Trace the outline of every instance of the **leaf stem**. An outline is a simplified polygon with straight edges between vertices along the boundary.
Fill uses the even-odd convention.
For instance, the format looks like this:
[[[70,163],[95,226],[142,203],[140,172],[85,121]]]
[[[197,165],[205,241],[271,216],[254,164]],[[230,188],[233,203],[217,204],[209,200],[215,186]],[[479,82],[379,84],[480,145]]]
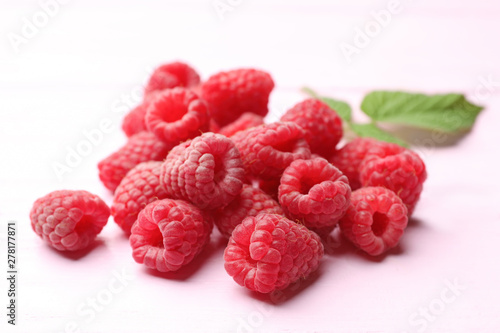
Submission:
[[[319,98],[320,96],[314,91],[310,88],[308,87],[304,87],[300,90],[303,92],[309,95],[314,98]]]

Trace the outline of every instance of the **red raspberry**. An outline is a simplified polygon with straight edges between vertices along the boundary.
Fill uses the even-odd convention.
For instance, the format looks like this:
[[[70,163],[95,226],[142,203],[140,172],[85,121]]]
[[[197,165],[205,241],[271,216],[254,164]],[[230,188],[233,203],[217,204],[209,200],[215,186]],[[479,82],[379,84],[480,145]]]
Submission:
[[[87,248],[100,232],[107,222],[110,214],[110,210],[103,200],[97,196],[86,191],[61,190],[52,192],[36,200],[33,205],[30,214],[31,225],[36,234],[54,248],[61,251],[75,251]]]
[[[174,88],[157,94],[155,98],[151,100],[148,106],[145,121],[148,130],[154,133],[161,141],[175,145],[188,139],[193,138],[208,130],[209,126],[209,120],[207,104],[194,93],[188,90],[181,88]]]
[[[324,157],[318,154],[312,153],[311,154],[311,155],[309,159],[322,158]]]
[[[290,122],[278,122],[259,126],[236,133],[232,138],[240,152],[247,171],[252,175],[256,177],[268,180],[279,178],[284,170],[292,162],[297,159],[308,159],[311,153],[308,145],[304,137],[304,132],[297,124]]]
[[[367,151],[365,156],[359,168],[363,168],[367,163],[377,159],[395,155],[405,152],[407,149],[397,144],[380,141],[373,143]]]
[[[235,146],[232,140],[220,134],[206,133],[188,142],[175,147],[164,162],[161,173],[161,179],[170,197],[189,201],[202,209],[215,209],[225,206],[235,198],[241,191],[245,174],[239,151]]]
[[[243,130],[254,127],[264,124],[264,121],[262,116],[252,113],[247,112],[242,114],[238,119],[231,123],[221,128],[218,132],[228,137],[230,137],[236,133]]]
[[[211,118],[210,117],[209,126],[209,132],[218,133],[219,133],[220,129],[220,126]]]
[[[192,88],[200,84],[200,78],[197,72],[187,64],[180,62],[174,62],[172,63],[164,64],[156,69],[151,76],[145,90],[145,94],[148,95],[152,93],[168,89],[172,89],[176,87],[181,87]]]
[[[184,187],[185,184],[183,176],[185,175],[184,168],[180,166],[185,162],[184,155],[185,150],[190,146],[192,140],[188,140],[176,146],[169,152],[165,161],[162,165],[160,173],[160,182],[167,192],[166,194],[173,193],[169,195],[174,198],[188,198],[187,194]],[[178,178],[181,171],[182,171],[183,178]],[[182,187],[180,187],[179,183],[182,183]],[[166,165],[168,160],[168,166]]]
[[[127,136],[128,137],[143,131],[147,130],[145,123],[146,108],[144,104],[140,104],[129,112],[124,118],[122,122],[122,129]]]
[[[281,117],[281,121],[290,121],[296,123],[304,129],[305,133],[305,138],[309,145],[311,152],[319,155],[328,159],[335,151],[335,147],[342,137],[343,133],[342,126],[342,121],[335,111],[331,109],[328,105],[316,99],[306,99],[290,109]]]
[[[140,132],[148,130],[145,121],[146,112],[149,105],[160,92],[154,92],[150,94],[145,96],[143,102],[130,111],[124,118],[122,122],[122,129],[127,136],[129,137]]]
[[[298,220],[307,227],[314,228],[321,228],[334,226],[345,213],[349,205],[349,200],[351,193],[347,178],[335,167],[326,160],[322,158],[305,160],[297,160],[291,163],[289,167],[284,171],[279,188],[279,201],[287,217],[293,220]]]
[[[376,140],[368,138],[357,138],[347,144],[339,150],[335,152],[333,156],[330,158],[330,162],[340,170],[348,178],[352,191],[362,187],[359,179],[360,166],[368,150],[378,142]]]
[[[268,112],[268,101],[270,93],[274,87],[274,83],[270,75],[265,72],[253,69],[239,69],[226,72],[221,72],[210,77],[207,81],[202,84],[202,98],[208,102],[211,108],[211,115],[220,126],[224,126],[238,119],[243,113],[248,112],[254,113],[264,117]]]
[[[130,137],[127,143],[117,151],[98,163],[99,177],[105,186],[112,191],[114,191],[128,171],[141,162],[154,161],[162,161],[166,156],[172,145],[168,145],[159,141],[151,132],[141,132]]]
[[[253,187],[247,184],[244,184],[240,195],[233,200],[229,205],[214,212],[213,213],[214,222],[223,236],[229,238],[235,227],[241,223],[243,219],[249,216],[255,216],[261,213],[276,214],[284,214],[278,203],[268,195],[261,190]]]
[[[209,240],[212,228],[212,224],[204,219],[201,211],[194,206],[181,200],[164,199],[155,201],[147,205],[139,214],[136,222],[131,229],[130,243],[133,250],[133,257],[136,262],[145,265],[149,268],[162,272],[175,271],[192,261],[195,256],[200,253]]]
[[[393,191],[380,187],[365,187],[353,192],[351,198],[351,203],[346,214],[340,221],[339,225],[344,236],[348,239],[355,245],[367,253],[374,256],[381,254],[397,245],[407,225],[408,218],[407,214],[407,210],[401,199]]]
[[[329,236],[336,227],[338,224],[337,222],[335,225],[331,226],[324,227],[320,228],[308,227],[308,229],[312,231],[318,235],[319,237],[327,242],[328,242],[328,238]]]
[[[274,200],[279,201],[278,198],[278,190],[280,183],[280,178],[275,178],[270,180],[266,180],[258,178],[254,178],[250,180],[253,186],[260,189],[273,198]]]
[[[408,216],[411,216],[418,201],[423,188],[423,184],[427,176],[425,164],[417,154],[409,150],[394,144],[380,142],[373,146],[368,152],[360,167],[360,179],[362,186],[381,186],[390,189],[400,197],[408,208]]]
[[[317,269],[324,252],[323,246],[318,236],[303,226],[295,223],[281,215],[273,214],[259,214],[258,216],[245,218],[242,223],[235,228],[224,253],[225,268],[229,275],[240,285],[252,290],[264,293],[269,293],[275,290],[283,289],[301,278],[305,278],[312,272]]]
[[[154,201],[167,198],[167,194],[165,189],[160,183],[160,173],[162,162],[155,161],[144,162],[136,166],[131,170],[127,174],[120,183],[115,192],[113,204],[111,208],[111,214],[114,218],[115,222],[124,230],[127,235],[130,235],[132,226],[136,220],[139,213],[146,205]]]

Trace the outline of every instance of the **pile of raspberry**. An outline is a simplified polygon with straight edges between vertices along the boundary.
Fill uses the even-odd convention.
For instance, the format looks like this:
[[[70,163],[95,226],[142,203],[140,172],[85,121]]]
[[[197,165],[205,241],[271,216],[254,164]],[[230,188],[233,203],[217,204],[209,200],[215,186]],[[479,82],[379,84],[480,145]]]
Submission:
[[[283,289],[300,279],[304,279],[319,267],[324,253],[324,242],[337,227],[346,240],[368,255],[379,256],[398,245],[421,194],[426,175],[425,165],[417,154],[401,146],[368,138],[358,138],[340,147],[343,135],[342,119],[329,106],[317,99],[306,99],[291,107],[277,122],[265,123],[264,119],[268,112],[269,97],[275,85],[269,73],[255,69],[240,69],[217,73],[203,82],[193,68],[181,61],[160,66],[153,73],[145,88],[143,102],[124,116],[122,128],[129,141],[98,164],[99,176],[104,186],[115,194],[110,208],[101,198],[87,191],[57,190],[35,201],[30,214],[32,229],[51,246],[61,251],[78,251],[88,247],[106,224],[110,215],[129,238],[133,259],[138,263],[161,272],[174,272],[187,265],[203,251],[211,236],[214,223],[222,237],[229,239],[224,254],[224,269],[240,285],[262,294]]]

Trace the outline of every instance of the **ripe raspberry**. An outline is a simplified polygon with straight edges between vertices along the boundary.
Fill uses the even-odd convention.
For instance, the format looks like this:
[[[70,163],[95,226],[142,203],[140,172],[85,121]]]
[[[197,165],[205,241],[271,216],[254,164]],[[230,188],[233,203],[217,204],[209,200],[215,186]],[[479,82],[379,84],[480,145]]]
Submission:
[[[201,95],[209,104],[211,108],[211,115],[220,126],[224,126],[238,119],[243,113],[248,112],[254,113],[264,117],[268,112],[268,101],[270,93],[274,87],[274,83],[270,75],[265,72],[253,69],[238,69],[226,72],[221,72],[210,77],[207,81],[202,84],[201,91]]]
[[[127,136],[128,137],[143,131],[147,130],[145,123],[146,108],[144,104],[140,104],[129,112],[124,118],[122,122],[122,129]]]
[[[393,191],[380,187],[365,187],[353,192],[351,198],[351,203],[346,214],[340,221],[339,225],[344,236],[348,239],[355,245],[367,253],[374,256],[379,255],[398,244],[408,221],[407,210],[401,199]]]
[[[278,203],[268,195],[261,190],[253,187],[247,184],[244,184],[240,195],[233,200],[229,205],[213,212],[214,222],[223,236],[229,238],[234,228],[242,222],[244,218],[251,216],[255,216],[261,213],[276,214],[284,214]]]
[[[336,225],[319,228],[309,227],[307,228],[312,231],[318,235],[319,237],[327,242],[328,242],[328,238],[329,236],[336,227],[337,227],[338,223],[334,224]]]
[[[247,112],[242,114],[238,119],[231,123],[221,128],[218,132],[228,137],[230,137],[236,133],[243,130],[261,125],[264,123],[262,116],[252,113]]]
[[[83,249],[89,246],[107,223],[110,213],[108,206],[97,196],[86,191],[61,190],[52,192],[36,200],[33,205],[30,214],[31,225],[36,234],[54,248],[61,251],[74,251]]]
[[[399,154],[407,150],[407,149],[399,145],[391,143],[380,141],[375,141],[369,148],[366,152],[365,157],[362,162],[360,166],[361,168],[369,162],[377,159],[395,155]]]
[[[151,100],[148,106],[145,121],[148,130],[154,133],[161,141],[175,145],[188,139],[193,138],[208,130],[209,126],[209,120],[207,104],[194,93],[188,90],[181,88],[174,88],[157,94],[155,98]]]
[[[280,183],[280,178],[275,178],[270,180],[266,180],[258,178],[254,178],[250,180],[252,185],[257,188],[260,189],[273,198],[274,200],[279,201],[278,196],[278,191]]]
[[[159,92],[152,92],[151,94],[144,96],[143,102],[130,111],[124,118],[122,122],[122,129],[127,136],[128,137],[143,131],[147,131],[147,127],[145,121],[146,112],[149,105],[152,100],[157,96]]]
[[[318,236],[303,226],[295,223],[280,215],[272,214],[259,214],[258,216],[245,218],[242,223],[235,228],[224,253],[225,268],[229,275],[240,285],[252,290],[264,293],[269,293],[275,290],[283,289],[300,278],[304,278],[317,269],[324,252],[323,246]]]
[[[130,137],[127,143],[117,151],[98,163],[99,176],[104,185],[112,191],[114,191],[128,171],[141,162],[154,161],[160,161],[164,159],[172,146],[161,142],[151,132],[141,132]]]
[[[347,178],[335,167],[326,160],[322,158],[305,160],[297,160],[291,163],[289,167],[284,171],[279,188],[279,201],[284,211],[286,216],[292,220],[298,220],[307,227],[314,228],[322,228],[334,226],[345,213],[349,205],[349,200],[351,193]]]
[[[290,109],[281,117],[281,121],[290,121],[296,123],[304,129],[305,134],[305,138],[309,145],[311,152],[328,159],[335,151],[335,147],[342,137],[343,133],[342,126],[342,121],[335,111],[331,109],[328,105],[316,99],[306,99]]]
[[[330,159],[330,163],[337,167],[348,178],[352,191],[362,187],[359,179],[360,166],[368,150],[378,142],[376,140],[368,138],[356,138],[334,153]]]
[[[175,198],[187,198],[187,194],[184,187],[179,187],[179,183],[182,182],[183,186],[185,185],[183,178],[179,178],[179,172],[183,170],[183,177],[184,175],[184,169],[181,170],[181,165],[185,162],[184,157],[184,153],[187,148],[191,145],[192,140],[188,140],[174,147],[168,154],[166,159],[163,163],[160,171],[160,184],[164,187],[167,192],[167,196],[170,193],[177,193],[174,195],[170,195],[170,197]],[[167,166],[163,164],[167,164],[167,159],[168,161],[168,175],[166,174]],[[164,177],[169,177],[168,180],[164,181]]]
[[[167,198],[167,194],[165,189],[160,183],[160,173],[162,162],[155,161],[141,163],[130,170],[120,183],[115,192],[113,204],[111,207],[111,214],[114,218],[115,222],[120,226],[127,235],[130,235],[132,226],[136,220],[139,213],[146,205],[154,201]]]
[[[187,64],[180,62],[173,62],[171,63],[165,64],[159,67],[153,72],[145,89],[145,95],[149,95],[151,93],[173,88],[178,87],[192,88],[200,84],[200,78],[197,72]]]
[[[381,186],[390,189],[400,197],[408,208],[408,216],[411,216],[418,201],[423,188],[423,184],[427,176],[425,164],[417,154],[409,150],[395,144],[385,143],[376,143],[368,152],[360,167],[360,179],[362,186]]]
[[[192,261],[208,242],[212,228],[212,224],[204,219],[200,210],[194,206],[181,200],[164,199],[155,201],[147,205],[139,214],[136,222],[131,229],[130,243],[133,250],[133,257],[136,262],[145,265],[149,268],[162,272],[175,271]]]
[[[236,133],[232,138],[240,152],[247,171],[252,175],[256,177],[268,180],[279,178],[284,170],[293,161],[297,159],[308,159],[311,153],[308,145],[304,137],[303,131],[297,124],[290,122],[278,122],[259,126]]]
[[[164,162],[161,173],[161,181],[172,198],[187,200],[202,209],[215,209],[225,206],[235,198],[241,191],[245,175],[239,152],[232,140],[220,134],[206,133],[199,137],[175,147]]]
[[[209,132],[218,133],[220,132],[220,126],[211,118],[210,117],[209,126]]]

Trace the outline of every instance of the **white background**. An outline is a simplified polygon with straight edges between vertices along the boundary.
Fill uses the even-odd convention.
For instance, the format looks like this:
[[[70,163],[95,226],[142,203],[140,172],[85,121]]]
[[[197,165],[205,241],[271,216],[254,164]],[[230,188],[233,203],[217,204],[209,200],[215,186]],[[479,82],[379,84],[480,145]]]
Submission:
[[[402,0],[400,10],[348,61],[339,47],[345,42],[353,45],[357,29],[365,29],[374,19],[371,13],[387,9],[389,1],[293,1],[221,0],[232,9],[220,16],[210,1],[118,1],[74,0],[58,6],[46,23],[39,1],[0,0],[0,191],[1,253],[5,253],[6,221],[17,221],[19,268],[17,327],[6,325],[7,280],[0,274],[1,331],[16,332],[236,332],[499,332],[500,230],[498,162],[500,87],[500,48],[497,35],[500,30],[500,7],[497,1]],[[351,246],[332,243],[333,254],[326,255],[319,272],[308,282],[285,294],[286,300],[277,305],[236,285],[223,269],[222,253],[225,246],[215,231],[207,251],[187,269],[178,274],[152,274],[132,260],[128,242],[111,219],[91,251],[80,256],[61,254],[45,245],[31,229],[28,214],[34,200],[55,189],[85,189],[98,194],[110,204],[113,196],[98,181],[96,163],[126,142],[120,130],[121,118],[139,99],[137,94],[153,68],[163,62],[181,59],[196,67],[204,79],[219,70],[254,66],[271,72],[277,86],[271,97],[271,121],[304,97],[299,88],[307,84],[324,94],[351,101],[357,119],[364,120],[358,108],[364,93],[376,89],[401,89],[428,92],[463,92],[472,100],[486,106],[470,135],[444,138],[426,133],[406,133],[427,164],[429,176],[420,202],[399,248],[382,259],[370,259],[356,252]],[[75,163],[60,179],[53,170],[54,163],[66,164],[69,152],[84,144],[89,130],[97,138],[86,155]],[[23,38],[23,28],[37,16],[39,27],[16,48],[10,41],[13,35]],[[114,128],[100,137],[95,134],[103,120],[109,120]],[[115,274],[126,274],[125,284],[115,283]],[[6,254],[0,254],[1,272],[6,271]],[[97,298],[99,311],[93,311],[89,302]],[[449,284],[458,283],[462,289],[453,291]],[[421,311],[430,311],[426,320]]]

